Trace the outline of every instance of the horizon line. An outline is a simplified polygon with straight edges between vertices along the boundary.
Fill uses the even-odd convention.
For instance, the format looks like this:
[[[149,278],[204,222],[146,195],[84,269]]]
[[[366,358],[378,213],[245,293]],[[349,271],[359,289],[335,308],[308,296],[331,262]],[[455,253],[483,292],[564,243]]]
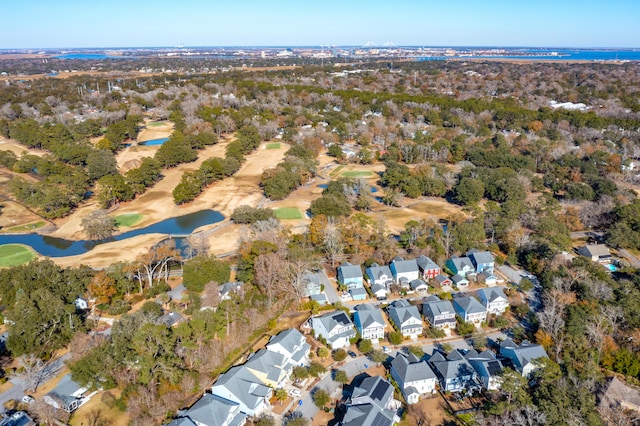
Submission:
[[[473,49],[490,48],[515,49],[561,49],[584,50],[640,50],[640,46],[634,47],[604,46],[538,45],[433,45],[417,44],[387,45],[383,44],[361,45],[346,45],[326,45],[284,44],[262,45],[183,45],[129,46],[72,46],[50,47],[0,47],[0,51],[31,50],[65,50],[80,49],[91,50],[124,49],[180,49],[195,48],[199,49],[208,48],[238,49],[239,48],[247,49],[274,48],[311,48],[324,49],[351,48],[383,48],[387,49],[408,48],[429,48],[444,49],[469,48]]]

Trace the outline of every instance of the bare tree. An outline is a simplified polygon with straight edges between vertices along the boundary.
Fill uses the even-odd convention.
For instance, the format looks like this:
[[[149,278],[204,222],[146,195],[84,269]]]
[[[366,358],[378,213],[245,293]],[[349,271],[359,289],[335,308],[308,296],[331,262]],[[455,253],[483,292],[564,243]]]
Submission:
[[[342,254],[344,247],[340,230],[336,220],[334,217],[328,217],[326,228],[323,233],[323,248],[330,260],[333,268],[335,267],[335,260],[338,255]]]
[[[204,307],[211,307],[215,309],[219,304],[221,300],[220,295],[219,283],[215,281],[211,281],[205,285],[201,297],[201,305]]]
[[[189,236],[185,238],[186,251],[187,257],[191,258],[197,256],[205,255],[209,254],[210,248],[210,244],[208,239],[205,233],[199,232],[190,234]]]
[[[82,219],[81,224],[88,239],[93,240],[104,240],[110,238],[116,230],[116,224],[115,219],[108,215],[107,210],[101,209],[93,212]]]
[[[266,253],[256,257],[254,263],[256,285],[266,294],[268,301],[268,307],[271,308],[274,296],[278,293],[278,283],[285,278],[284,273],[285,273],[286,261],[279,253]]]

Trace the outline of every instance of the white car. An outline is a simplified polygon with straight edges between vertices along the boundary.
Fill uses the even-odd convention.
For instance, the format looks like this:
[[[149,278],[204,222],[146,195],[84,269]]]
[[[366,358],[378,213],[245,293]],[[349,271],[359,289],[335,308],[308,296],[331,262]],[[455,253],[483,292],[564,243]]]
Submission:
[[[297,389],[292,389],[288,392],[290,396],[295,397],[300,397],[301,395],[301,391]]]

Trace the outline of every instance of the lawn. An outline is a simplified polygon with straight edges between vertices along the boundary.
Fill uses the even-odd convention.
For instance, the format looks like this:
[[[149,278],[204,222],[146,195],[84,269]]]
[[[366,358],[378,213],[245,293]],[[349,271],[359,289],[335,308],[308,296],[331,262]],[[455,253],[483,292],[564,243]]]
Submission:
[[[116,226],[121,227],[131,227],[141,221],[144,215],[137,213],[130,213],[128,214],[123,214],[119,215],[114,218],[116,222]]]
[[[45,225],[45,221],[39,221],[37,222],[19,226],[12,227],[4,230],[6,232],[12,233],[27,232],[41,227]]]
[[[374,173],[370,171],[362,170],[354,170],[352,171],[346,171],[341,174],[341,176],[346,177],[361,177],[366,178],[374,176]]]
[[[290,219],[303,219],[304,217],[303,213],[298,208],[292,207],[284,207],[282,208],[274,209],[274,214],[276,218],[285,220]]]
[[[18,244],[8,244],[0,246],[0,267],[9,267],[27,263],[36,257],[36,254],[28,247]]]
[[[164,121],[160,121],[162,122],[151,122],[146,125],[148,127],[159,127],[167,125],[168,123]]]
[[[344,165],[340,165],[330,172],[329,175],[332,177],[336,176],[345,166]]]
[[[279,142],[273,142],[271,143],[267,143],[266,145],[266,149],[280,149],[281,147],[281,143]]]

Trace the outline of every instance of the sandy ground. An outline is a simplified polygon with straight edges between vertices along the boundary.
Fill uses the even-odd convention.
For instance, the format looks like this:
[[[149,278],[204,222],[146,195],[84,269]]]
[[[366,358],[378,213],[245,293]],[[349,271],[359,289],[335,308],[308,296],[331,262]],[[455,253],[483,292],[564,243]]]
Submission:
[[[0,136],[0,150],[6,151],[6,150],[14,152],[18,157],[25,152],[31,154],[39,156],[44,156],[48,152],[41,150],[30,149],[23,145],[22,145],[15,141],[8,139],[4,138]]]

